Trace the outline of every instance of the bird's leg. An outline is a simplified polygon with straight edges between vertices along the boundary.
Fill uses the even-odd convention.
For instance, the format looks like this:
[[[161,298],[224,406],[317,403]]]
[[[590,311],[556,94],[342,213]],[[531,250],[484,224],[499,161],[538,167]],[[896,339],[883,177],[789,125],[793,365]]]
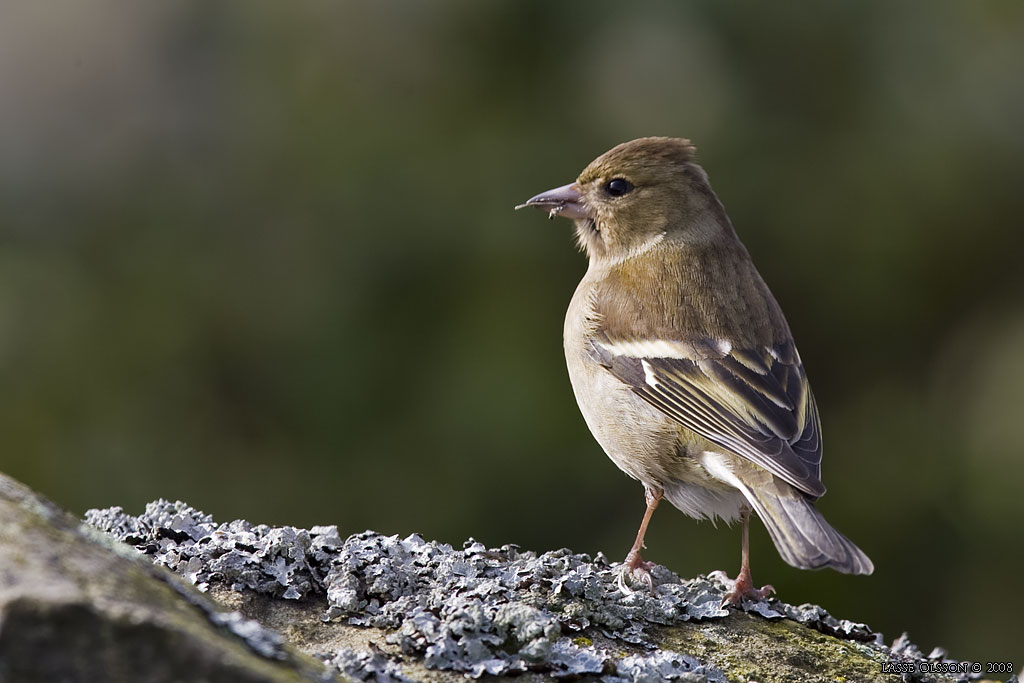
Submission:
[[[650,569],[653,565],[643,560],[641,556],[641,550],[645,548],[644,539],[650,520],[662,497],[663,489],[645,486],[646,509],[634,543],[626,557],[618,573],[617,582],[618,587],[624,594],[628,595],[634,592],[625,581],[630,578],[637,578],[646,585],[649,591],[653,593],[653,580],[650,574]]]
[[[742,598],[746,597],[755,600],[762,600],[767,598],[776,591],[770,584],[759,589],[755,589],[752,582],[749,563],[749,521],[751,509],[745,505],[740,508],[740,514],[742,525],[742,542],[741,569],[735,581],[728,579],[723,572],[714,572],[718,577],[731,588],[725,595],[722,602],[722,606],[729,605],[740,607]]]

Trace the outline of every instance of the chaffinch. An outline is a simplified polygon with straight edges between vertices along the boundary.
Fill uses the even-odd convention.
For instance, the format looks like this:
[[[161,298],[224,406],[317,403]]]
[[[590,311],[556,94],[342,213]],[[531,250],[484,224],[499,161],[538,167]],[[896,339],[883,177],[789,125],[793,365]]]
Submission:
[[[826,492],[820,474],[822,447],[818,410],[784,315],[736,234],[703,169],[694,160],[694,147],[686,139],[651,137],[620,144],[591,162],[573,183],[532,197],[525,204],[574,221],[578,241],[589,258],[589,267],[570,302],[564,326],[564,347],[571,384],[585,421],[604,451],[619,468],[644,485],[647,506],[635,541],[619,573],[619,587],[627,593],[638,579],[651,588],[650,567],[641,557],[645,533],[653,511],[663,497],[688,516],[742,522],[741,569],[722,602],[738,605],[743,597],[762,599],[774,591],[771,586],[755,589],[750,576],[748,530],[751,509],[763,521],[781,557],[792,566],[805,569],[831,568],[848,574],[871,574],[872,560],[824,519],[813,503]]]

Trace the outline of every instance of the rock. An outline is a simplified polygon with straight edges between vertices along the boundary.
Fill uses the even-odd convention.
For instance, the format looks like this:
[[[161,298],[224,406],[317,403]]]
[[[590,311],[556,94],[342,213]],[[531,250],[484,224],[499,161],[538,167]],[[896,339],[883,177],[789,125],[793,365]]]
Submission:
[[[15,683],[43,682],[204,681],[259,683],[338,680],[337,676],[318,662],[284,644],[281,636],[236,613],[225,613],[210,600],[165,569],[152,564],[135,551],[85,525],[10,478],[0,475],[0,681]]]
[[[458,549],[413,535],[403,538],[366,532],[343,539],[335,527],[271,527],[238,521],[222,524],[181,502],[154,501],[137,517],[116,508],[89,511],[83,525],[16,482],[0,475],[0,681],[333,681],[341,678],[396,683],[407,681],[455,681],[485,677],[530,682],[581,678],[613,682],[804,681],[953,681],[970,679],[971,664],[952,661],[941,648],[926,656],[903,635],[890,647],[869,626],[838,619],[816,605],[793,606],[777,600],[744,603],[742,611],[721,609],[723,586],[707,577],[684,580],[659,566],[653,570],[655,590],[623,596],[615,586],[615,569],[603,556],[591,557],[562,550],[538,554],[507,546],[491,549],[471,540]]]
[[[926,657],[903,636],[891,648],[869,626],[836,618],[815,604],[795,606],[776,600],[745,602],[741,612],[721,609],[723,586],[704,576],[685,581],[660,566],[654,569],[655,593],[640,592],[624,597],[615,586],[615,569],[601,554],[594,558],[562,550],[537,555],[511,546],[491,548],[470,540],[460,550],[413,535],[403,538],[366,532],[343,539],[335,527],[276,528],[239,521],[222,524],[181,502],[155,501],[138,517],[116,508],[88,512],[87,521],[180,574],[222,604],[280,632],[291,643],[355,679],[382,681],[459,681],[467,677],[516,677],[519,681],[588,677],[609,681],[892,681],[894,671],[907,680],[966,681],[970,676],[935,672],[970,668],[938,650]]]

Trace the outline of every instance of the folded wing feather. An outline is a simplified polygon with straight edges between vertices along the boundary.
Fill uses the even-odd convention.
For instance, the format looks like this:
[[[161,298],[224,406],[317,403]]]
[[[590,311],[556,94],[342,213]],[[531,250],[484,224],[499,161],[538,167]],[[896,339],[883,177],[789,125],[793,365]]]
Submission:
[[[821,445],[818,411],[794,344],[788,342],[761,349],[741,349],[720,340],[707,340],[698,344],[667,341],[636,342],[603,338],[592,342],[592,357],[639,396],[680,424],[712,442],[768,470],[812,497],[820,497],[826,490],[820,479]]]

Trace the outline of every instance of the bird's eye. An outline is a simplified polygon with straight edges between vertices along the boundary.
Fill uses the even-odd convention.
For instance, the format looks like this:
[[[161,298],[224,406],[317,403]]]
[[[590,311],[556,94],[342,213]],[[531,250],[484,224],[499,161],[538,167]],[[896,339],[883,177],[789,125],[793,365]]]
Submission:
[[[627,180],[622,178],[612,178],[605,186],[605,190],[611,197],[619,197],[628,193],[634,189],[634,185]]]

